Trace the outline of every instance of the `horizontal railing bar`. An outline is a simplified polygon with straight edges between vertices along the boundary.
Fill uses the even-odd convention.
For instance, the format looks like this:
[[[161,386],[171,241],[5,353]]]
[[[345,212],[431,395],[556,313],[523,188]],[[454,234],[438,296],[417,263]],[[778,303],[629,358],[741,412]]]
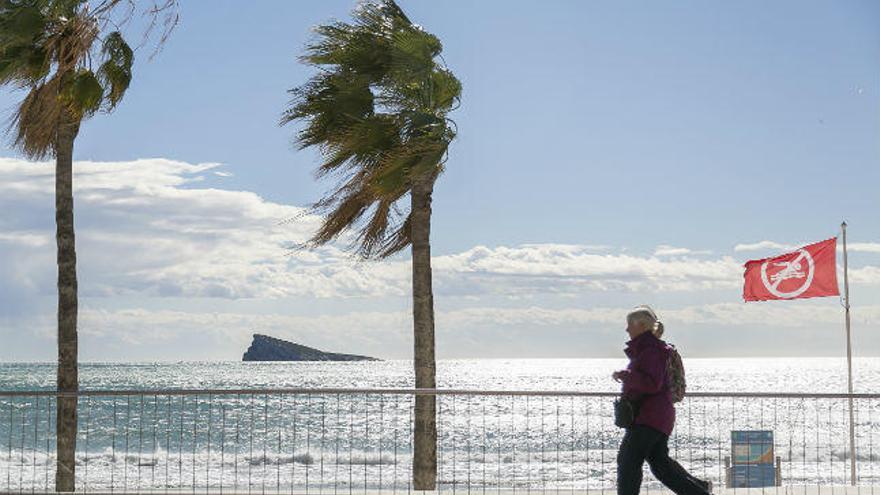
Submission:
[[[488,396],[546,396],[581,397],[616,397],[621,395],[617,392],[599,392],[563,390],[555,391],[521,390],[420,389],[375,388],[371,389],[357,388],[252,388],[250,389],[185,389],[121,390],[83,390],[76,392],[60,392],[52,390],[0,391],[0,397],[43,397],[48,396],[64,398],[78,397],[131,396],[240,395],[366,395],[441,395]],[[859,399],[880,399],[880,393],[807,393],[785,392],[689,392],[686,397],[695,398],[754,398]]]

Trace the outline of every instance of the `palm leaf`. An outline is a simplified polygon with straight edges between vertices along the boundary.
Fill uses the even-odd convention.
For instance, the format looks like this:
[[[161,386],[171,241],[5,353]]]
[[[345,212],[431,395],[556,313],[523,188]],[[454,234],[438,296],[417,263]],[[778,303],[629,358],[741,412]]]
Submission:
[[[116,106],[123,96],[130,84],[132,77],[133,52],[118,31],[109,34],[104,41],[102,51],[106,59],[98,71],[98,76],[103,85],[107,88],[107,101],[111,109]]]
[[[54,153],[54,148],[57,124],[60,120],[62,112],[62,106],[58,104],[60,81],[54,78],[33,87],[20,103],[12,117],[10,124],[10,130],[14,135],[13,144],[27,156],[40,161],[50,154]]]
[[[0,2],[0,84],[13,83],[20,87],[29,85],[41,79],[49,70],[50,61],[46,52],[40,44],[40,39],[44,31],[47,21],[40,10],[32,5],[6,0]]]
[[[86,116],[92,115],[100,108],[104,94],[104,89],[95,74],[87,69],[78,70],[64,86],[61,94],[61,98],[67,106],[72,115],[80,119]]]
[[[316,27],[314,40],[307,45],[301,61],[317,68],[318,72],[305,84],[290,91],[292,98],[280,121],[282,125],[300,121],[304,124],[294,138],[300,149],[315,148],[321,150],[322,160],[316,170],[316,177],[335,175],[341,178],[340,184],[312,207],[324,215],[324,223],[310,241],[314,246],[332,241],[348,230],[357,230],[351,248],[364,257],[386,257],[407,247],[411,243],[409,209],[399,207],[415,181],[434,181],[442,172],[449,144],[456,137],[447,115],[456,105],[461,92],[459,81],[436,60],[443,47],[437,37],[412,24],[393,0],[362,3],[353,14],[353,23],[338,22]]]

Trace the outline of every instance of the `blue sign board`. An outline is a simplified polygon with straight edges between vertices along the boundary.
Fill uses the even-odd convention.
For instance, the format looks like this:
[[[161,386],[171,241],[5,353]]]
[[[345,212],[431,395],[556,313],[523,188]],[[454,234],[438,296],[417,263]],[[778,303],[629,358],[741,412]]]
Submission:
[[[775,486],[776,480],[776,469],[774,465],[773,431],[758,430],[756,431],[731,431],[732,465],[731,482],[733,487],[758,487]]]
[[[736,465],[732,466],[731,481],[731,488],[769,487],[776,485],[776,470],[774,465],[760,464],[758,465]]]

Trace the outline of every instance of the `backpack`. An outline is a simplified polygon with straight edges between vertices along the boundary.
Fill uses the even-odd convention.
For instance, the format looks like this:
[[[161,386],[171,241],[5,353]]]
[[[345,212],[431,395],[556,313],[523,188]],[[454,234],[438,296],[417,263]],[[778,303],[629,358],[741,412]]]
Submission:
[[[682,401],[685,395],[686,387],[685,371],[681,357],[674,345],[668,344],[670,351],[667,361],[667,374],[669,386],[673,403],[677,403]]]

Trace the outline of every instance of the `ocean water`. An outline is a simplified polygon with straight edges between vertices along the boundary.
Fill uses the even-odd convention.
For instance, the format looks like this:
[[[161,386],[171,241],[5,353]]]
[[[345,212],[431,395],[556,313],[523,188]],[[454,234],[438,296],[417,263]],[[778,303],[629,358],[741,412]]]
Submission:
[[[412,396],[405,395],[310,393],[306,394],[209,394],[177,397],[155,393],[84,398],[79,401],[78,487],[93,490],[222,488],[280,491],[306,487],[315,491],[408,489],[411,460]],[[510,488],[534,489],[607,488],[614,485],[616,452],[622,433],[612,425],[610,398],[571,396],[452,395],[438,398],[438,470],[440,486],[453,489]],[[723,485],[732,430],[773,430],[775,455],[780,458],[784,485],[846,484],[850,479],[848,401],[810,398],[690,398],[677,406],[677,424],[669,445],[674,456],[697,476]],[[298,387],[411,388],[411,361],[349,363],[83,363],[80,370],[82,390],[263,389]],[[439,389],[615,392],[618,387],[609,374],[626,364],[622,358],[583,360],[454,360],[438,362]],[[845,392],[846,360],[819,358],[686,359],[689,392]],[[49,488],[54,478],[54,398],[0,396],[0,492]],[[858,482],[880,486],[880,400],[855,400]],[[55,382],[52,364],[0,363],[0,391],[52,390]],[[854,361],[855,392],[871,393],[880,390],[880,359],[862,358]],[[646,487],[658,486],[646,468]]]

